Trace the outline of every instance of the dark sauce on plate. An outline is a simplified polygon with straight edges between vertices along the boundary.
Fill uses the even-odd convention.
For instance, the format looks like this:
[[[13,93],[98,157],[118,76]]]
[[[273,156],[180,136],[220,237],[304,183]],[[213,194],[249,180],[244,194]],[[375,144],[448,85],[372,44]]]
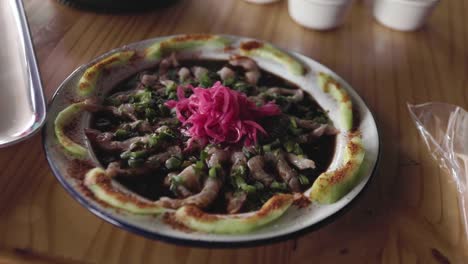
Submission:
[[[164,179],[169,172],[163,165],[162,168],[143,176],[125,177],[119,177],[114,178],[120,183],[130,190],[150,200],[157,200],[161,197],[168,197],[175,198],[174,194],[163,184]],[[329,136],[323,136],[311,142],[306,143],[302,147],[304,154],[315,162],[317,168],[300,171],[309,179],[310,184],[302,187],[303,191],[308,189],[319,175],[327,169],[334,155],[336,136],[332,135]],[[299,118],[310,118],[304,115],[304,109],[320,118],[326,117],[326,113],[309,94],[305,93],[304,99],[299,103],[288,108],[288,113]],[[105,112],[98,112],[93,114],[90,127],[105,132],[115,132],[121,121],[110,114]],[[261,77],[258,82],[257,87],[281,87],[293,89],[299,89],[296,85],[278,76],[261,69]],[[225,66],[229,65],[227,61],[209,60],[185,60],[178,63],[183,67],[201,66],[213,71],[215,71]],[[226,202],[224,193],[231,188],[224,183],[222,189],[214,203],[205,211],[219,213],[226,213]],[[111,153],[102,151],[94,145],[93,150],[100,163],[105,167],[111,162],[120,160],[120,153]],[[128,90],[138,84],[138,77],[142,74],[138,73],[122,82],[111,91],[108,96],[120,92]],[[243,68],[230,66],[239,75],[244,73]],[[256,210],[259,206],[245,206],[242,211]],[[158,72],[157,68],[144,71],[149,73]],[[286,129],[279,124],[274,124],[278,130]],[[181,148],[184,148],[182,140],[180,142]],[[270,138],[267,142],[274,140]],[[272,169],[267,167],[267,171]]]

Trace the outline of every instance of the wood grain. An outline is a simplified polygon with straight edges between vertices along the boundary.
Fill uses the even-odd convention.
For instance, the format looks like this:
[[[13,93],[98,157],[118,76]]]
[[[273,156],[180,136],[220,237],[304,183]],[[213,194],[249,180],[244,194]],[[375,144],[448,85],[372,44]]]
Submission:
[[[30,23],[46,94],[49,100],[56,88],[75,68],[102,53],[125,44],[153,37],[181,33],[205,32],[241,35],[263,39],[288,49],[305,54],[329,66],[348,81],[366,101],[376,118],[382,139],[382,153],[379,170],[368,189],[352,210],[331,224],[319,230],[296,239],[268,246],[227,250],[202,249],[176,246],[146,239],[116,228],[94,216],[70,197],[55,179],[48,168],[42,149],[40,135],[12,147],[0,150],[0,246],[0,263],[266,263],[468,263],[468,248],[459,216],[456,190],[446,173],[439,169],[427,152],[406,110],[406,102],[419,103],[430,101],[442,101],[468,108],[468,22],[466,17],[468,5],[464,0],[442,0],[426,27],[415,33],[401,33],[385,28],[374,21],[367,2],[356,1],[344,26],[334,31],[318,32],[307,30],[294,23],[288,16],[286,1],[264,6],[251,5],[239,0],[208,0],[198,1],[182,0],[168,8],[139,14],[123,15],[98,14],[71,9],[52,0],[25,0],[28,18]]]

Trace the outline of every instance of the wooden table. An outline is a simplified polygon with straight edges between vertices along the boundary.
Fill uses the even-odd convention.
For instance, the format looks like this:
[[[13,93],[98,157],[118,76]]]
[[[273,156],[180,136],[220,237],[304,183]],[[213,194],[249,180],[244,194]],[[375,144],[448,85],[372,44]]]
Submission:
[[[132,15],[117,15],[97,14],[71,9],[52,0],[25,0],[26,7],[46,94],[49,99],[63,79],[77,67],[101,53],[128,43],[167,34],[201,32],[224,33],[260,38],[311,57],[330,67],[350,82],[367,103],[376,117],[382,140],[382,154],[379,170],[367,191],[352,209],[341,218],[320,230],[290,241],[254,248],[222,250],[180,247],[146,239],[119,229],[101,220],[82,207],[67,194],[49,170],[41,147],[41,136],[37,135],[27,141],[0,151],[0,263],[285,263],[468,263],[467,253],[468,249],[459,216],[455,188],[448,180],[448,176],[433,162],[409,117],[406,102],[419,103],[430,101],[442,101],[468,108],[468,87],[466,74],[468,70],[468,4],[463,0],[442,0],[426,28],[418,32],[402,33],[390,30],[373,21],[368,4],[357,0],[344,26],[331,32],[316,32],[304,29],[293,22],[288,15],[286,1],[264,6],[251,5],[239,0],[182,0],[167,9]]]

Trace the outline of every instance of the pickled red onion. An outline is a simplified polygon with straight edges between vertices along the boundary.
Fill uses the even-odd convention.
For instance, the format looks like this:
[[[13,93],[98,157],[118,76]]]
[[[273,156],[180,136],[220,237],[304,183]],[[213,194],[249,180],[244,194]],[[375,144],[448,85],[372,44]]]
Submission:
[[[245,94],[239,92],[222,85],[220,82],[216,82],[211,88],[189,87],[194,93],[186,99],[183,87],[178,87],[177,91],[178,101],[174,100],[167,101],[165,105],[171,109],[175,108],[178,119],[186,130],[187,135],[205,144],[209,142],[214,143],[237,143],[244,139],[244,145],[250,145],[257,142],[257,137],[259,133],[267,135],[266,131],[257,121],[264,117],[279,115],[281,111],[277,105],[272,102],[269,102],[262,106],[258,106],[247,98]]]

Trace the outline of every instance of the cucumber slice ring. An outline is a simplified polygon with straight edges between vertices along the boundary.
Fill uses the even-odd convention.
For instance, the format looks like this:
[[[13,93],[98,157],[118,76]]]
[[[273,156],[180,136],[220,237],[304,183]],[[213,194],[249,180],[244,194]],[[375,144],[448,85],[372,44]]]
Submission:
[[[349,141],[346,147],[344,155],[343,164],[341,167],[335,170],[322,173],[315,181],[311,189],[310,198],[314,201],[324,204],[330,204],[339,200],[351,190],[361,181],[362,175],[359,171],[364,159],[365,153],[362,142],[361,135],[358,133],[351,133],[349,136]]]
[[[145,56],[147,60],[159,60],[163,57],[173,52],[177,52],[189,50],[193,50],[200,47],[207,48],[215,48],[223,49],[227,47],[230,43],[229,39],[225,38],[221,36],[200,34],[193,34],[189,35],[183,35],[167,39],[157,42],[149,47],[145,51]]]
[[[90,67],[85,71],[78,84],[78,94],[81,96],[87,96],[92,94],[96,89],[97,83],[101,75],[104,70],[108,70],[126,63],[135,55],[135,51],[121,51],[113,54],[103,59]]]
[[[353,110],[352,103],[351,99],[346,90],[342,88],[341,84],[332,77],[324,73],[318,73],[318,84],[324,92],[329,94],[338,102],[341,114],[341,120],[343,128],[348,131],[352,130],[353,124]]]
[[[282,65],[290,72],[295,75],[300,76],[306,74],[306,69],[302,63],[297,59],[293,57],[287,53],[269,44],[261,42],[254,40],[246,41],[240,44],[240,51],[241,55],[248,56],[258,57],[271,60],[276,62]]]
[[[73,119],[77,115],[82,112],[83,103],[76,103],[69,106],[60,112],[57,116],[54,123],[55,133],[58,141],[65,150],[72,155],[78,158],[86,158],[88,155],[88,150],[84,147],[75,142],[67,136],[65,132],[65,128]]]
[[[192,229],[209,233],[226,234],[238,234],[247,233],[257,229],[275,220],[285,213],[286,210],[290,207],[293,202],[293,196],[288,194],[277,194],[269,199],[259,210],[252,213],[233,215],[219,215],[206,213],[194,206],[185,206],[178,209],[175,214],[175,219]]]
[[[112,186],[112,179],[106,175],[105,171],[101,168],[93,168],[85,176],[84,184],[94,195],[98,199],[114,207],[136,214],[159,214],[165,212],[167,209],[156,202],[151,202],[122,192]]]

